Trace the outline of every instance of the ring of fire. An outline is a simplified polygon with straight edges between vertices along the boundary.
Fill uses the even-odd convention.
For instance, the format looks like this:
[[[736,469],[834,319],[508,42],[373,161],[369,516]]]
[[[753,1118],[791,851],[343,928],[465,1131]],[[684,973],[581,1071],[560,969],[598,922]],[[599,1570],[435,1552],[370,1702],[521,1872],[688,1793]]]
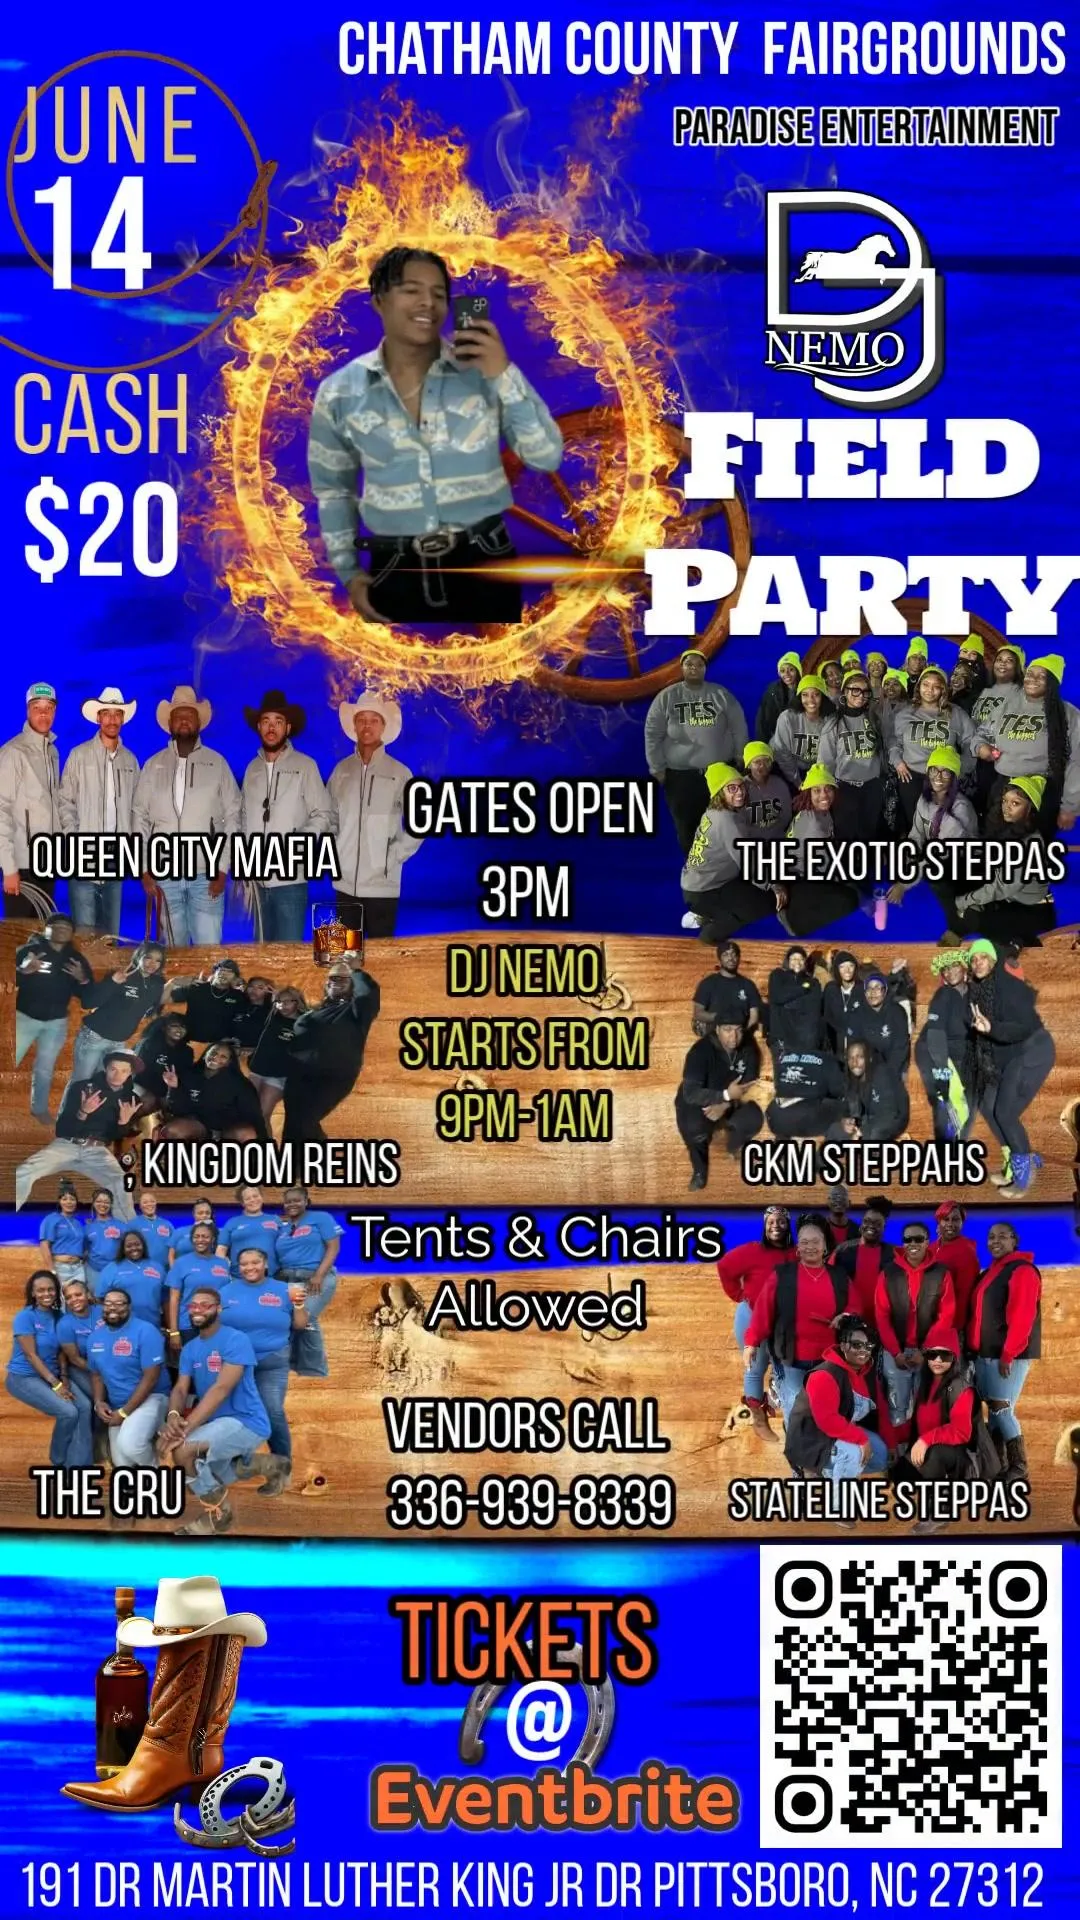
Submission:
[[[681,491],[670,486],[672,429],[663,420],[668,391],[668,359],[660,337],[668,296],[653,287],[622,289],[623,262],[583,221],[568,221],[565,195],[557,218],[534,202],[498,212],[464,176],[469,150],[457,136],[420,128],[411,108],[397,106],[331,164],[355,170],[336,193],[328,231],[306,241],[292,265],[269,270],[250,317],[234,319],[228,337],[238,355],[223,370],[225,409],[213,426],[203,529],[218,541],[218,567],[235,605],[260,610],[279,645],[316,644],[388,691],[422,683],[462,692],[523,679],[558,680],[559,660],[580,656],[592,621],[634,599],[626,580],[683,505]],[[546,325],[562,359],[589,371],[614,402],[621,446],[600,460],[589,505],[590,527],[580,573],[555,582],[518,625],[432,638],[415,629],[365,622],[319,578],[299,499],[274,468],[270,449],[308,422],[313,377],[321,379],[337,359],[342,300],[365,288],[373,259],[403,240],[444,256],[453,277],[498,269],[513,284],[530,288],[530,314]],[[571,163],[569,194],[583,200],[588,188],[588,163]]]

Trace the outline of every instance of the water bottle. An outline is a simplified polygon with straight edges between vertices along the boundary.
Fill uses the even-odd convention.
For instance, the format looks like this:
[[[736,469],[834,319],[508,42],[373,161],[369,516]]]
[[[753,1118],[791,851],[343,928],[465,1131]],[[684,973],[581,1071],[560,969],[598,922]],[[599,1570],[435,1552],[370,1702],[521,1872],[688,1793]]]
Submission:
[[[880,932],[885,930],[887,925],[888,910],[887,889],[879,888],[874,891],[874,905],[873,916],[875,929]]]

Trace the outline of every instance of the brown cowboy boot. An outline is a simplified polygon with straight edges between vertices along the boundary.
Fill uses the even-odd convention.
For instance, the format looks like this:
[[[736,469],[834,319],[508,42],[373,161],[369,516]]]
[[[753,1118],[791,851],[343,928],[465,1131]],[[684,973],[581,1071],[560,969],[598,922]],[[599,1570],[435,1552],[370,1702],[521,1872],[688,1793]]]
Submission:
[[[756,1436],[773,1444],[779,1444],[779,1437],[773,1430],[770,1424],[766,1407],[762,1401],[748,1401],[744,1400],[743,1404],[749,1408],[751,1429]]]
[[[106,1811],[135,1812],[147,1811],[173,1799],[189,1787],[206,1785],[224,1769],[223,1741],[236,1694],[239,1665],[245,1642],[242,1636],[207,1635],[196,1639],[165,1644],[159,1652],[147,1724],[130,1762],[109,1780],[65,1784],[62,1793],[87,1805]]]

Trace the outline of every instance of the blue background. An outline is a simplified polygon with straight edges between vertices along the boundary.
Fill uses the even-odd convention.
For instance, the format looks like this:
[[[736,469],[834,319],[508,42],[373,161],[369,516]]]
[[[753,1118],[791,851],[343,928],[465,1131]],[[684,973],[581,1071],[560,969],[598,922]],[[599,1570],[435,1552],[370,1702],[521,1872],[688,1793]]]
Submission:
[[[756,551],[795,553],[816,600],[816,556],[830,552],[1060,553],[1073,545],[1077,167],[1074,34],[1065,75],[1015,78],[764,78],[760,54],[764,0],[743,7],[732,75],[650,79],[604,186],[604,231],[619,238],[634,273],[675,287],[668,342],[688,399],[697,408],[749,407],[765,414],[836,415],[804,378],[769,376],[763,367],[763,189],[834,185],[892,197],[924,233],[946,283],[946,376],[913,411],[930,419],[932,446],[947,415],[1014,415],[1034,429],[1043,450],[1040,478],[1024,497],[997,502],[867,503],[764,502],[751,508]],[[45,588],[24,563],[26,490],[48,471],[72,494],[88,479],[177,478],[172,461],[15,454],[9,430],[0,439],[4,509],[0,529],[8,633],[19,641],[4,733],[18,730],[23,683],[43,675],[60,686],[59,742],[64,753],[87,734],[77,706],[109,681],[141,703],[126,736],[141,760],[163,744],[152,710],[176,683],[193,679],[216,710],[207,738],[241,772],[256,744],[238,710],[279,681],[309,711],[305,747],[327,774],[346,746],[329,700],[328,665],[313,653],[274,651],[258,618],[237,617],[190,546],[170,580],[83,580],[71,568]],[[75,7],[15,10],[0,50],[0,125],[13,126],[29,83],[102,46],[150,46],[203,68],[245,113],[263,154],[278,161],[269,244],[287,253],[292,223],[319,211],[318,142],[346,140],[361,106],[388,83],[339,73],[336,30],[349,9],[326,0],[249,15],[196,0],[164,22],[124,0],[97,31]],[[670,109],[684,102],[786,104],[1056,104],[1063,109],[1054,149],[674,150]],[[406,700],[400,754],[416,774],[640,774],[644,703],[595,710],[518,689],[493,700],[480,727],[451,700],[416,694]],[[509,191],[508,169],[530,189],[559,176],[566,153],[589,142],[581,127],[626,82],[563,74],[561,26],[574,10],[552,8],[553,74],[514,82],[405,78],[399,90],[462,129],[471,144],[473,178],[495,199]],[[214,311],[215,270],[181,288],[171,309],[153,301],[106,302],[57,293],[27,260],[5,210],[0,255],[0,332],[61,357],[126,361],[159,352]],[[681,913],[677,848],[664,807],[655,845],[589,839],[576,848],[576,925],[589,930],[675,932]],[[214,167],[150,168],[147,245],[208,247],[229,224],[250,180],[247,152],[223,110],[207,124]],[[402,933],[475,926],[478,869],[487,857],[508,858],[507,842],[440,842],[419,853],[406,872]],[[493,289],[494,315],[557,411],[590,403],[594,382],[545,356]],[[753,713],[765,678],[788,639],[773,629],[728,643],[714,669]],[[160,371],[186,370],[194,413],[212,399],[224,347],[219,337]],[[890,916],[889,940],[937,933],[937,905],[921,889]],[[372,317],[357,300],[341,359],[374,344]],[[1070,655],[1075,589],[1070,591],[1053,648]],[[996,594],[971,588],[968,606],[1001,624]],[[567,844],[537,837],[529,858],[564,858]],[[1076,885],[1059,889],[1059,921],[1078,917]],[[7,354],[5,395],[28,365]],[[44,239],[44,208],[23,210],[37,240]],[[642,657],[649,666],[680,643],[657,641]],[[859,22],[881,14],[859,0],[843,14]],[[941,12],[918,3],[904,11],[917,22]],[[617,16],[652,18],[654,8],[628,5]],[[1077,698],[1071,658],[1064,692]]]
[[[758,1853],[757,1554],[753,1548],[563,1549],[285,1546],[215,1543],[213,1565],[231,1609],[258,1611],[268,1623],[268,1645],[245,1653],[227,1747],[229,1765],[263,1752],[282,1760],[299,1805],[293,1905],[303,1860],[416,1860],[529,1859],[537,1875],[533,1910],[543,1906],[551,1860],[630,1859],[644,1863],[647,1889],[653,1859],[753,1860]],[[599,1769],[608,1779],[658,1757],[695,1775],[726,1774],[742,1793],[742,1823],[729,1835],[558,1835],[369,1834],[363,1812],[372,1767],[398,1760],[434,1777],[458,1773],[457,1733],[467,1688],[406,1687],[401,1678],[399,1629],[386,1610],[393,1592],[464,1592],[645,1592],[659,1608],[659,1672],[643,1687],[617,1689],[615,1732]],[[0,1700],[4,1709],[0,1777],[0,1914],[5,1920],[26,1910],[22,1867],[30,1858],[62,1863],[125,1859],[146,1863],[234,1857],[192,1854],[171,1832],[171,1810],[113,1822],[59,1797],[63,1782],[93,1777],[93,1673],[111,1646],[113,1586],[135,1583],[140,1612],[149,1611],[158,1579],[209,1570],[206,1559],[176,1544],[12,1540],[0,1589]],[[1055,1917],[1075,1902],[1078,1878],[1074,1852],[1020,1850],[1015,1858],[1043,1864],[1042,1911]],[[1065,1833],[1080,1814],[1077,1774],[1076,1649],[1065,1631]],[[962,1841],[917,1853],[925,1895],[910,1913],[926,1915],[931,1860],[992,1859],[1002,1874],[1013,1854],[982,1854]],[[482,1773],[496,1775],[519,1769],[493,1716]],[[867,1851],[846,1856],[860,1912],[867,1913],[870,1859],[891,1857]],[[1076,1549],[1064,1547],[1067,1619],[1076,1603]],[[803,1857],[828,1862],[838,1856],[810,1848]]]

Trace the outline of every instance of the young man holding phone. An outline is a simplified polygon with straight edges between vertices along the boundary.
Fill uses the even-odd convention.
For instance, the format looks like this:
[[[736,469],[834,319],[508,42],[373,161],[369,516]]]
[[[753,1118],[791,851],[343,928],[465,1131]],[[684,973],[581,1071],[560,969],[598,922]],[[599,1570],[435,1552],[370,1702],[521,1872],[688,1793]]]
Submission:
[[[441,257],[423,250],[398,246],[378,260],[370,277],[371,300],[383,326],[382,344],[329,375],[316,394],[308,445],[309,469],[327,555],[362,619],[410,623],[512,623],[521,619],[521,591],[518,582],[484,577],[484,567],[515,555],[502,515],[513,501],[499,454],[504,440],[528,468],[554,472],[562,459],[562,436],[545,404],[508,357],[482,295],[459,296],[453,303],[454,330],[448,341],[441,335],[451,304],[449,273]],[[367,534],[357,539],[360,514]]]

